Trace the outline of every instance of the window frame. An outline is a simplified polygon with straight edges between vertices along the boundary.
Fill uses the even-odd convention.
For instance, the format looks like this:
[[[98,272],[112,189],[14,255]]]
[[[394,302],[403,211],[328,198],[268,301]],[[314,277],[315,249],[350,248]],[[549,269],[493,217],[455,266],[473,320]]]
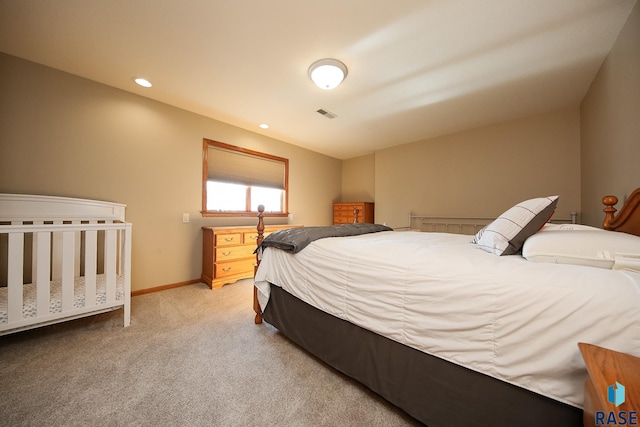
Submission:
[[[207,211],[207,185],[209,173],[208,162],[209,148],[218,148],[236,152],[255,157],[283,163],[285,173],[284,180],[284,194],[282,202],[283,212],[264,212],[264,217],[287,217],[289,214],[288,207],[289,185],[289,160],[284,158],[216,141],[204,138],[203,143],[202,206],[201,213],[203,217],[255,217],[259,212],[250,210],[251,202],[251,186],[247,186],[246,201],[247,210],[241,211]]]

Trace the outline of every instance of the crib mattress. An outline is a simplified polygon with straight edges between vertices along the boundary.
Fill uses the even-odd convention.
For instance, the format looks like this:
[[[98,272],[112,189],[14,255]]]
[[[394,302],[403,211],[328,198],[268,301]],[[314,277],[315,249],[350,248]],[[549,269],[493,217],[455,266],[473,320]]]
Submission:
[[[32,318],[36,318],[37,314],[36,284],[27,284],[23,286],[23,306],[22,315],[24,319]],[[62,313],[62,280],[55,280],[51,282],[50,291],[50,301],[49,314]],[[75,279],[74,288],[74,308],[81,308],[85,307],[85,277],[79,277]],[[106,303],[106,279],[104,275],[97,275],[96,280],[96,307]],[[8,323],[8,290],[5,286],[0,289],[0,325]],[[122,277],[118,275],[116,283],[116,300],[120,301],[124,300],[124,286]]]

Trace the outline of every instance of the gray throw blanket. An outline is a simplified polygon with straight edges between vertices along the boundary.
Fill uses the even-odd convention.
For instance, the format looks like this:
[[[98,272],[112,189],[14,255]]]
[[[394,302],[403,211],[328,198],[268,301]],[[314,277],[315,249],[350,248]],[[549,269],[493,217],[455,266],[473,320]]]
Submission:
[[[274,232],[265,238],[256,250],[263,250],[267,247],[274,247],[292,253],[296,253],[302,250],[310,243],[316,240],[329,237],[338,237],[351,236],[386,231],[393,231],[393,229],[384,225],[374,224],[359,224],[346,224],[330,226],[317,226],[286,229]]]

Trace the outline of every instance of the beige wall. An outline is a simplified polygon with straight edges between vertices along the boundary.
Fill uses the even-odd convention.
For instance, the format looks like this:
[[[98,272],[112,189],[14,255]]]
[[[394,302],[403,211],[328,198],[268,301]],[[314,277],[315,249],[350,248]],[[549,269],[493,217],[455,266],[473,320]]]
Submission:
[[[601,199],[606,194],[616,195],[620,199],[619,208],[622,202],[635,188],[640,187],[640,3],[635,6],[617,40],[603,64],[581,105],[582,173],[582,193],[583,219],[586,224],[600,225],[603,217]]]
[[[374,202],[375,192],[375,158],[374,154],[367,155],[345,160],[343,161],[342,172],[342,202],[353,202],[357,201],[370,202]]]
[[[560,200],[555,216],[567,219],[572,211],[580,212],[580,164],[579,115],[577,107],[561,110],[382,150],[375,152],[375,188],[376,222],[384,222],[393,227],[408,226],[408,212],[440,216],[494,217],[518,202],[533,197],[560,195]]]
[[[341,161],[228,125],[214,120],[78,77],[0,53],[0,192],[46,194],[114,201],[127,204],[127,217],[134,225],[133,256],[133,289],[138,290],[198,279],[201,273],[201,226],[255,224],[255,219],[229,220],[202,218],[199,212],[201,208],[202,140],[208,138],[290,159],[290,209],[293,223],[320,225],[332,224],[331,203],[341,198]],[[183,225],[181,213],[190,213],[191,222]]]

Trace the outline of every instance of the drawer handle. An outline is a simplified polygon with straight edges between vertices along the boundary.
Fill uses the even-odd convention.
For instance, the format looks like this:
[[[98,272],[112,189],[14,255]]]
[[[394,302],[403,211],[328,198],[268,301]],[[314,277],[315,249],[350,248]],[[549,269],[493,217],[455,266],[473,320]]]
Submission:
[[[253,240],[257,240],[257,235],[253,235],[249,236],[249,239]]]
[[[225,242],[231,242],[235,239],[232,237],[226,237],[224,238]]]
[[[224,256],[228,256],[232,254],[232,252],[230,251],[228,252],[223,252],[222,255]]]
[[[225,267],[227,268],[222,268],[223,272],[226,272],[224,273],[231,271],[232,269],[232,267]]]

